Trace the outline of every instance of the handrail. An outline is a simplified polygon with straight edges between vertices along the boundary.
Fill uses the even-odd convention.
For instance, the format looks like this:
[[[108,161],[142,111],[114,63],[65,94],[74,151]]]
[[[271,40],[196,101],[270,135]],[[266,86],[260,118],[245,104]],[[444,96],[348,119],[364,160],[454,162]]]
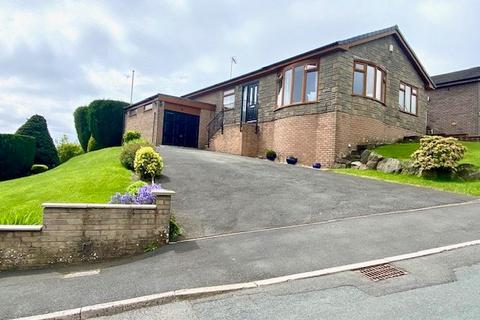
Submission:
[[[214,118],[207,124],[207,145],[209,148],[210,144],[210,140],[216,132],[220,129],[221,129],[221,133],[223,134],[224,130],[224,111],[222,108],[222,110],[215,114]]]

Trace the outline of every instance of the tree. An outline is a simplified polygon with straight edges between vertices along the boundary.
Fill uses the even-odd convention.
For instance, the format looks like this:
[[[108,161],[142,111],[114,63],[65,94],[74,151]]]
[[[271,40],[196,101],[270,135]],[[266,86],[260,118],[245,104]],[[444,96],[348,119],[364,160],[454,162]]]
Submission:
[[[89,124],[89,110],[88,106],[79,106],[74,112],[74,121],[78,139],[81,146],[85,153],[87,149],[89,139],[91,135]]]
[[[47,123],[44,117],[40,115],[35,115],[30,118],[17,130],[16,134],[24,135],[34,137],[36,140],[36,150],[34,163],[47,165],[50,169],[58,165],[59,161],[58,155],[53,140],[50,135],[48,129]]]
[[[91,136],[94,138],[97,150],[100,149],[113,146],[120,146],[122,142],[124,107],[128,106],[128,104],[124,102],[111,100],[95,100],[89,104],[89,127],[91,132]]]

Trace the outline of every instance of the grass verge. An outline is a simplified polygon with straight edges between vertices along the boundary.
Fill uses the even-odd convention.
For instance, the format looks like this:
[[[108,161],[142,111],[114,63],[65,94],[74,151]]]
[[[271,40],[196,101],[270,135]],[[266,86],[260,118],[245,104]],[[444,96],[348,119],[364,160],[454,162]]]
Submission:
[[[2,208],[0,215],[0,224],[42,224],[42,211],[41,204],[45,202],[72,202],[107,203],[114,192],[122,192],[131,183],[132,173],[120,165],[119,157],[121,147],[113,147],[85,154],[71,159],[58,167],[43,173],[36,175],[0,182],[0,201]]]

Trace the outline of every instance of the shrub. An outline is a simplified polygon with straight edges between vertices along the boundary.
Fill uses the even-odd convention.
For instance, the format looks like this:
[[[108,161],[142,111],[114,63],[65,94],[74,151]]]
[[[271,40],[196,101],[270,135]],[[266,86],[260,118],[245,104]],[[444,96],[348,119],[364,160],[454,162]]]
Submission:
[[[26,123],[19,128],[16,133],[17,134],[25,135],[34,137],[36,140],[36,150],[34,162],[37,163],[44,164],[51,168],[55,167],[59,162],[58,154],[52,139],[49,133],[47,125],[45,118],[39,115],[34,115],[26,121]]]
[[[277,155],[275,151],[270,149],[269,148],[266,152],[266,158],[273,161],[274,160],[276,159]]]
[[[124,108],[128,104],[124,102],[111,100],[95,100],[89,104],[89,127],[92,135],[96,142],[96,150],[113,146],[120,146],[122,141],[123,126]]]
[[[37,174],[42,173],[49,170],[48,166],[41,164],[34,164],[31,168],[31,173],[33,174]]]
[[[466,151],[466,148],[454,138],[450,137],[430,136],[426,136],[420,140],[420,147],[410,156],[413,162],[413,166],[419,170],[419,175],[424,175],[434,171],[443,172],[454,172],[458,164],[458,161],[462,159]]]
[[[87,148],[87,152],[89,152],[97,150],[97,146],[96,141],[92,135],[89,139]]]
[[[4,180],[16,178],[28,175],[32,166],[33,165],[36,151],[36,145],[35,138],[28,136],[13,134],[0,134],[0,180]]]
[[[83,150],[80,144],[71,142],[69,141],[67,136],[63,135],[57,145],[57,150],[59,157],[60,163],[63,163],[76,156],[83,154]]]
[[[127,143],[133,140],[137,140],[141,138],[141,133],[137,131],[132,131],[130,130],[126,132],[125,133],[123,137],[123,142],[126,143]]]
[[[143,181],[138,181],[131,184],[126,188],[126,192],[133,195],[137,195],[139,193],[139,189],[147,185],[147,183]]]
[[[169,241],[174,241],[180,236],[184,233],[184,231],[182,227],[178,224],[174,215],[172,215],[171,214],[169,226],[170,224],[169,231]]]
[[[143,139],[139,139],[137,140],[133,140],[128,142],[123,145],[122,150],[120,154],[120,161],[124,167],[130,170],[134,170],[134,163],[135,155],[138,149],[142,147],[153,147],[153,145],[149,142]]]
[[[128,192],[124,194],[118,193],[118,192],[113,195],[109,203],[114,204],[155,204],[155,196],[151,191],[161,189],[161,185],[151,184],[153,185],[147,185],[140,187],[137,194],[132,194]]]
[[[154,178],[160,175],[162,171],[164,166],[162,157],[151,147],[142,147],[135,153],[134,168],[135,170],[142,178],[151,177],[152,181],[152,185],[154,182]]]
[[[78,140],[84,152],[87,152],[88,143],[90,138],[91,134],[89,126],[89,110],[88,106],[82,106],[77,108],[74,112],[73,117],[74,115],[74,121],[77,134]]]

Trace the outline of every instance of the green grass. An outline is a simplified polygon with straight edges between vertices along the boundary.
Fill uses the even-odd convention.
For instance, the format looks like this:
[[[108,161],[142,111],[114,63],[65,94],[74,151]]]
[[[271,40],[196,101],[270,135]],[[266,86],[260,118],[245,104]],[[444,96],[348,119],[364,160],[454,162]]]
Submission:
[[[465,182],[456,180],[448,180],[442,179],[428,180],[420,177],[409,175],[383,173],[375,170],[339,169],[334,172],[353,175],[405,184],[432,188],[447,191],[472,195],[476,196],[480,196],[480,181]],[[396,158],[402,160],[408,160],[410,156],[418,147],[419,143],[400,143],[381,146],[374,150],[385,157]],[[480,167],[480,142],[461,142],[468,148],[467,152],[461,162],[473,164]]]
[[[417,143],[400,143],[396,144],[393,144],[381,146],[374,150],[385,157],[396,158],[402,160],[406,160],[410,159],[410,155],[418,148],[419,144]],[[461,142],[467,149],[464,159],[462,159],[461,163],[468,163],[473,164],[480,167],[480,142]]]
[[[42,211],[41,204],[45,202],[74,202],[107,203],[112,195],[116,192],[123,192],[127,186],[131,183],[132,173],[120,165],[119,157],[121,147],[114,147],[89,153],[73,158],[56,168],[40,174],[7,181],[0,182],[0,201],[2,209],[0,213],[0,224],[42,224]]]

